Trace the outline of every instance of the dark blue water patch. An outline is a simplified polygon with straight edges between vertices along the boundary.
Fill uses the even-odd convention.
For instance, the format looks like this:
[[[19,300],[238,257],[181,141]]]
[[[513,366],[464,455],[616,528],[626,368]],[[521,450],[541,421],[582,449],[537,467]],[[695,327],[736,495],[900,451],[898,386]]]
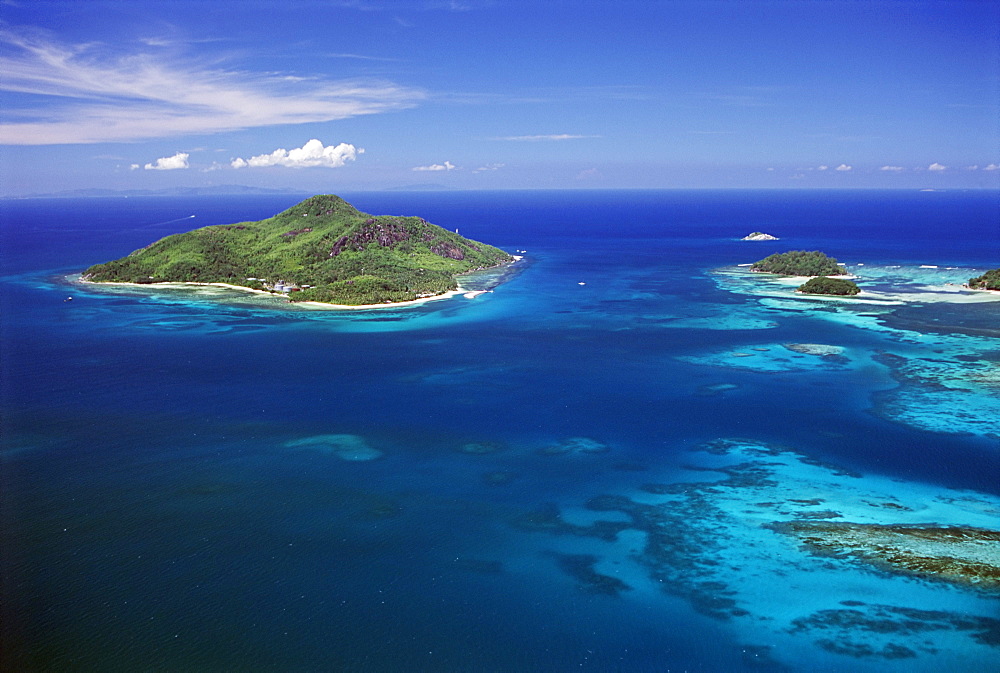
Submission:
[[[962,334],[995,338],[1000,337],[1000,302],[990,302],[978,304],[952,304],[948,303],[908,305],[896,309],[880,318],[881,323],[893,329],[908,330],[929,334]]]

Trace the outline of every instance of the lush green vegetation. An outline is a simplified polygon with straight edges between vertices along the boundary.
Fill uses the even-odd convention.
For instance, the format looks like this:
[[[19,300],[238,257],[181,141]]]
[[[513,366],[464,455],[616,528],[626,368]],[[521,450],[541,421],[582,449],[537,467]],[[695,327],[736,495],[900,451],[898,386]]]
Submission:
[[[828,256],[818,251],[791,251],[783,253],[776,253],[754,263],[751,267],[751,271],[763,272],[786,275],[805,276],[817,276],[840,275],[847,273],[846,269],[838,264],[836,259]]]
[[[271,218],[257,222],[212,226],[166,237],[123,258],[88,268],[82,278],[95,282],[127,282],[140,283],[181,282],[224,283],[256,289],[274,289],[279,283],[291,288],[290,301],[315,301],[354,305],[404,301],[439,294],[457,288],[456,275],[513,261],[512,257],[500,249],[464,238],[417,217],[373,216],[360,212],[338,196],[322,195],[311,198]]]
[[[810,279],[805,283],[797,288],[800,292],[811,294],[849,296],[858,294],[861,290],[854,282],[845,279],[831,278],[824,276],[818,276]]]
[[[975,289],[996,290],[1000,290],[1000,267],[989,271],[981,276],[969,279],[968,283],[969,287]]]

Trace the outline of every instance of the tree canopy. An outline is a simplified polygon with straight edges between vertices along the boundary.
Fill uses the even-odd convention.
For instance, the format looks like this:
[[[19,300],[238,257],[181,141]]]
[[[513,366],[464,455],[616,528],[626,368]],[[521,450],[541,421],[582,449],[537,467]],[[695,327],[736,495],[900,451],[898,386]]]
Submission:
[[[818,276],[810,279],[796,289],[801,292],[809,294],[816,294],[846,296],[856,295],[860,292],[860,288],[853,282],[849,280],[836,278],[831,278],[824,276]]]
[[[847,273],[846,269],[838,264],[836,259],[828,256],[819,251],[807,251],[797,250],[783,253],[776,253],[754,263],[751,267],[751,271],[800,276],[818,276],[841,275]]]
[[[986,272],[981,276],[969,279],[968,284],[971,289],[1000,290],[1000,267]]]

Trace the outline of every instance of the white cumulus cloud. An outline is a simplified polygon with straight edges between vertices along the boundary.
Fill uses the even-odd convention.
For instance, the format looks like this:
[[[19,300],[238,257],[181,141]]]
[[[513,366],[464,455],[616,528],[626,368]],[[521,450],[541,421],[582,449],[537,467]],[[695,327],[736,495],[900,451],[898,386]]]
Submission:
[[[268,154],[257,155],[246,159],[237,157],[229,162],[232,168],[281,166],[294,168],[313,167],[327,167],[334,168],[343,166],[347,161],[354,161],[364,150],[348,143],[326,146],[318,139],[311,139],[301,147],[290,150],[279,148]]]
[[[439,171],[450,171],[458,168],[449,161],[445,161],[444,164],[434,164],[426,166],[418,166],[411,169],[414,171],[430,171],[434,172]]]
[[[190,155],[187,153],[179,152],[170,157],[162,157],[157,159],[155,163],[148,163],[144,165],[145,170],[169,170],[186,169],[189,167],[188,160]]]
[[[473,173],[477,173],[489,171],[495,171],[502,168],[506,165],[502,163],[491,163],[473,170]]]
[[[934,171],[944,171],[948,167],[935,162],[930,165],[927,170]]]
[[[850,171],[852,170],[852,166],[844,164],[840,164],[842,165],[837,166],[835,170],[843,172]]]
[[[987,171],[991,171],[1000,170],[1000,165],[993,163],[991,163],[983,168],[982,170]]]
[[[829,167],[826,165],[819,165],[816,170],[820,171],[824,171],[828,170]]]
[[[905,170],[904,167],[898,166],[886,165],[878,169],[882,171],[893,172],[899,172]]]

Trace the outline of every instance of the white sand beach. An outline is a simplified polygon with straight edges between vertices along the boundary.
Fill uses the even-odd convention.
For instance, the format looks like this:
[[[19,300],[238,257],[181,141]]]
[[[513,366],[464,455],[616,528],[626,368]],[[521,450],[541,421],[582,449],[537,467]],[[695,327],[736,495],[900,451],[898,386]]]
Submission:
[[[174,289],[181,290],[196,287],[217,287],[225,289],[269,296],[276,298],[288,298],[284,293],[268,291],[223,283],[175,282],[151,283],[147,284],[123,282],[93,282],[78,277],[72,281],[95,287],[130,287],[148,290],[155,289]],[[459,287],[457,289],[440,294],[402,302],[388,302],[376,304],[354,305],[346,305],[307,301],[295,302],[287,301],[290,305],[312,309],[329,310],[358,310],[405,307],[418,305],[431,301],[450,298],[458,295],[462,295],[468,298],[473,298],[486,291],[469,291]]]

